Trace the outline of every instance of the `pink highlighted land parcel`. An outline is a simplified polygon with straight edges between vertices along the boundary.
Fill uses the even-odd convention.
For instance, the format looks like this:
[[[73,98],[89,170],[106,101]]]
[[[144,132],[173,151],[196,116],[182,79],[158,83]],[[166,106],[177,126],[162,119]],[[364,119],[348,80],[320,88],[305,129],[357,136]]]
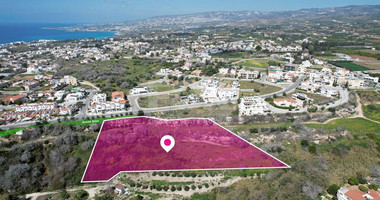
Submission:
[[[229,169],[278,168],[288,168],[289,166],[256,147],[229,131],[219,125],[208,119],[196,118],[192,119],[164,120],[147,117],[135,117],[129,118],[110,120],[104,122],[83,177],[81,182],[101,182],[108,181],[120,172],[166,171],[183,170]],[[160,141],[164,135],[169,135],[173,137],[175,141],[175,146],[167,153],[161,146]]]

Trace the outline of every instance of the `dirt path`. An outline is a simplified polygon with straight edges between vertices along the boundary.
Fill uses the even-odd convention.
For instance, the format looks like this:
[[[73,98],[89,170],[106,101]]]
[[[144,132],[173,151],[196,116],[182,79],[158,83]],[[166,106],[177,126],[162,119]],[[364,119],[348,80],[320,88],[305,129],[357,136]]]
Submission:
[[[105,187],[104,185],[100,185],[98,186],[89,188],[84,186],[80,186],[69,189],[66,190],[69,192],[74,192],[81,189],[85,190],[89,195],[88,199],[94,199],[96,192],[104,188]],[[40,197],[42,197],[48,195],[53,195],[58,193],[62,191],[60,190],[56,190],[58,191],[44,192],[40,192],[28,194],[26,195],[26,199],[35,200]]]
[[[100,91],[100,88],[99,88],[95,85],[93,83],[86,81],[82,81],[84,82],[80,82],[80,84],[86,85],[90,86],[99,91]]]
[[[372,122],[380,124],[380,122],[370,119],[365,116],[364,117],[364,112],[363,112],[361,100],[359,95],[357,93],[356,95],[356,100],[357,105],[355,109],[355,114],[346,118],[362,118]],[[313,123],[326,124],[330,123],[332,121],[343,118],[344,117],[336,117],[329,119],[327,121],[320,123],[322,122],[306,122],[303,124],[309,124]]]

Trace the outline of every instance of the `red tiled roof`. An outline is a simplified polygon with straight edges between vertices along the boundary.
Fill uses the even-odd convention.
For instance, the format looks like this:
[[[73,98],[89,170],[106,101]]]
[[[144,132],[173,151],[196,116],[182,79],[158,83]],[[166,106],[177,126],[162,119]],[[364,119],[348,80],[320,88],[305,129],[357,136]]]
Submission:
[[[11,101],[12,100],[13,101],[26,97],[26,95],[20,94],[19,94],[15,96],[9,96],[5,98],[3,98],[3,101],[7,102],[5,101]]]

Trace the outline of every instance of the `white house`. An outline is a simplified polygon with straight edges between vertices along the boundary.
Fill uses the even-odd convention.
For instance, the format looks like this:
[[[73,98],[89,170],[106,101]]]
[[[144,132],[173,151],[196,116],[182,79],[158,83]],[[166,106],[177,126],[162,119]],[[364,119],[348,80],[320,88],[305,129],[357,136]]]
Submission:
[[[120,184],[119,184],[115,186],[115,190],[114,191],[119,194],[128,194],[128,190],[127,189],[124,185]]]
[[[321,93],[320,91],[321,95],[323,95],[329,97],[334,97],[338,95],[338,91],[335,89],[324,87],[322,87],[321,89]]]
[[[92,101],[97,103],[106,102],[107,100],[107,95],[104,93],[97,93],[99,94],[95,94],[92,100]]]
[[[300,106],[298,102],[297,101],[297,100],[286,98],[282,99],[274,99],[274,104],[278,106],[285,107],[296,107]]]
[[[144,94],[149,93],[148,88],[146,87],[136,87],[130,90],[130,94]]]
[[[257,97],[244,97],[243,99],[242,97],[239,106],[239,115],[242,116],[262,115],[264,115],[270,112],[266,102],[265,102],[263,98]]]

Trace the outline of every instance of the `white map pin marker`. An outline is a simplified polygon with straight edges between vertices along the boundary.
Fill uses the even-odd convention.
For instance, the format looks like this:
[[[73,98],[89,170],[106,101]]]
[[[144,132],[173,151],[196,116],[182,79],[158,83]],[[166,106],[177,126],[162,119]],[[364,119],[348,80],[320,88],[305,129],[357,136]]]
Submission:
[[[169,135],[166,135],[162,137],[160,143],[162,148],[167,152],[168,152],[174,147],[175,143],[175,141],[173,137]]]

